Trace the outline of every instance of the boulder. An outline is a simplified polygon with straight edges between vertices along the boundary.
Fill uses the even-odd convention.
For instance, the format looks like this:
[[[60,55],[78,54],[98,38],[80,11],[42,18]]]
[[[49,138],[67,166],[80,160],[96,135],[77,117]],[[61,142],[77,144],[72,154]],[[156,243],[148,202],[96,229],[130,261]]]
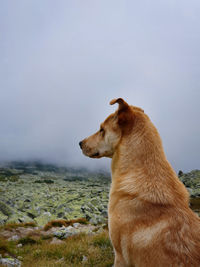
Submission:
[[[78,229],[73,228],[75,227],[69,226],[67,227],[61,227],[60,229],[53,233],[55,237],[57,237],[61,239],[64,239],[70,236],[72,236],[80,233],[80,230]]]
[[[17,260],[19,259],[11,258],[0,258],[0,264],[1,264],[8,267],[21,267],[21,261]]]
[[[0,208],[1,214],[2,212],[5,216],[9,216],[8,217],[12,215],[13,212],[12,212],[11,208],[4,203],[0,201]]]
[[[17,235],[15,235],[11,236],[8,240],[9,241],[16,241],[20,239],[21,238]]]
[[[8,217],[8,216],[4,214],[0,211],[0,225],[5,223],[7,221]]]

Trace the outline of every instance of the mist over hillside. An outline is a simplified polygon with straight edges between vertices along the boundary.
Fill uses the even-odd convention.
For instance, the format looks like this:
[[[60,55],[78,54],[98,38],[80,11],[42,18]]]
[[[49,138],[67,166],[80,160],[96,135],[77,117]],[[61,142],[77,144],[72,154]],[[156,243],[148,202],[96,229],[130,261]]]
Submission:
[[[81,167],[77,166],[77,167],[68,166],[64,166],[54,163],[47,162],[39,160],[35,160],[31,161],[12,161],[0,162],[0,168],[2,171],[11,169],[19,170],[19,172],[23,173],[37,174],[37,172],[50,172],[64,174],[64,173],[79,174],[83,176],[83,177],[87,177],[87,175],[96,175],[101,174],[106,176],[110,176],[110,172],[105,168],[95,168]]]

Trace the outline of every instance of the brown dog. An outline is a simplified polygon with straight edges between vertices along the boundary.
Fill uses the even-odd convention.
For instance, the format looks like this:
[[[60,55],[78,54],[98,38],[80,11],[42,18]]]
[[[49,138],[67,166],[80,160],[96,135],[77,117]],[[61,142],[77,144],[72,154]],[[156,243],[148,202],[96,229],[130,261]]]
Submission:
[[[141,108],[129,106],[122,98],[110,101],[111,105],[116,103],[120,104],[118,110],[112,114],[102,123],[99,131],[93,135],[83,140],[80,144],[84,154],[92,158],[108,157],[112,158],[112,181],[109,200],[109,230],[110,236],[115,252],[115,267],[173,267],[191,266],[200,267],[200,219],[189,207],[189,198],[187,190],[177,177],[176,174],[167,160],[165,155],[160,137],[156,129],[148,117]]]

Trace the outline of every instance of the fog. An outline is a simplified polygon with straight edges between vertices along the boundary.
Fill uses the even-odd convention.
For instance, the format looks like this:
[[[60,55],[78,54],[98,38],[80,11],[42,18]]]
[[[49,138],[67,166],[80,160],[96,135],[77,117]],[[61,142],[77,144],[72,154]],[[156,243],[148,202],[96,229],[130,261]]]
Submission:
[[[25,0],[11,1],[2,0],[0,11],[0,116],[0,161],[21,160],[40,160],[66,166],[109,169],[110,160],[106,159],[95,160],[84,157],[78,145],[79,141],[98,130],[100,124],[110,113],[114,112],[117,106],[110,106],[109,101],[114,98],[121,97],[131,104],[142,107],[149,116],[160,132],[168,159],[176,171],[180,170],[187,171],[200,167],[200,126],[199,122],[200,108],[200,2],[196,0],[160,1],[113,1],[96,1],[92,0],[78,1]]]

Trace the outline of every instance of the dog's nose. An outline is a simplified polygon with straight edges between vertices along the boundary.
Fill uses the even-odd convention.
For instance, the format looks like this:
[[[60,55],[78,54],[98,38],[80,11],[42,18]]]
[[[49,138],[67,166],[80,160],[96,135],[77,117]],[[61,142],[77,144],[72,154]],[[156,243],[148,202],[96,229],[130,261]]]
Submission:
[[[81,140],[79,143],[80,148],[82,149],[82,146],[83,142]]]

